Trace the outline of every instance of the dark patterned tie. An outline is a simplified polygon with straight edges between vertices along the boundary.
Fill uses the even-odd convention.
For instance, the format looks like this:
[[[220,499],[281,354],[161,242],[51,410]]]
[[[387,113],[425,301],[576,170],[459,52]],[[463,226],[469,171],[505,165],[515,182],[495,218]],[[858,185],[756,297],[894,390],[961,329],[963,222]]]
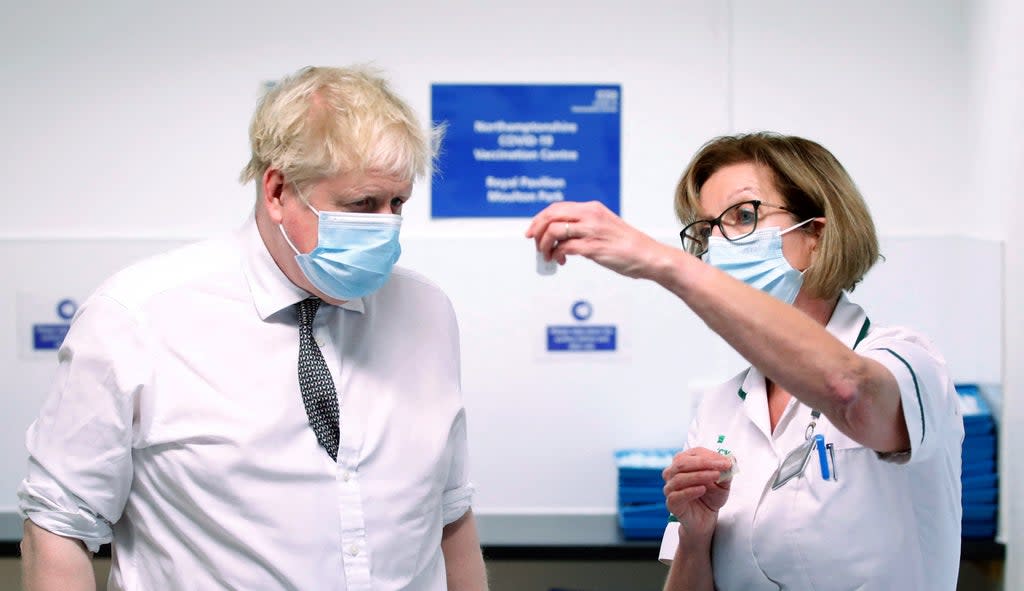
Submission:
[[[335,385],[322,353],[313,338],[312,327],[315,316],[321,302],[318,298],[310,298],[298,303],[300,320],[299,333],[298,380],[309,422],[319,442],[332,459],[336,461],[339,443],[339,410]]]

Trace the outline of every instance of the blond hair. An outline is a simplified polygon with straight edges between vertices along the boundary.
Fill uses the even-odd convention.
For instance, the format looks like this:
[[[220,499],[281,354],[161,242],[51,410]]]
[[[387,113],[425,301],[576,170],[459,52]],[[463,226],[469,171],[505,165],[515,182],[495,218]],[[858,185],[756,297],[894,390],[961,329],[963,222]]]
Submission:
[[[306,67],[274,84],[260,100],[250,126],[251,158],[240,174],[241,183],[261,179],[268,167],[280,170],[288,181],[300,184],[351,171],[370,172],[410,181],[433,170],[434,160],[443,132],[443,127],[433,127],[428,135],[421,127],[411,108],[391,91],[386,81],[366,68],[342,68]]]
[[[711,175],[723,167],[748,162],[763,166],[771,173],[772,181],[789,209],[799,221],[820,216],[826,219],[814,261],[804,274],[804,285],[812,295],[822,298],[837,297],[842,290],[852,290],[879,258],[879,247],[875,228],[866,204],[855,184],[838,160],[820,144],[803,138],[765,132],[713,138],[697,152],[683,173],[675,192],[675,212],[684,225],[696,220],[700,213],[700,190]]]

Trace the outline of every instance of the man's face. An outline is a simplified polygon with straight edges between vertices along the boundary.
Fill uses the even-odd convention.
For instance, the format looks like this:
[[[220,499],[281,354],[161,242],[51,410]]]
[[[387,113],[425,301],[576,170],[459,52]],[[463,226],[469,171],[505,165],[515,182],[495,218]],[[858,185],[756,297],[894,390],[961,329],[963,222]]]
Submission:
[[[349,172],[322,179],[304,186],[301,191],[279,171],[268,168],[263,178],[264,193],[259,206],[264,212],[258,212],[257,219],[263,218],[260,228],[261,235],[272,257],[288,278],[298,286],[330,303],[339,303],[316,290],[305,278],[294,259],[295,254],[276,226],[281,226],[300,253],[308,253],[316,247],[318,239],[318,218],[303,198],[317,211],[382,214],[400,214],[412,191],[412,181],[367,172]]]

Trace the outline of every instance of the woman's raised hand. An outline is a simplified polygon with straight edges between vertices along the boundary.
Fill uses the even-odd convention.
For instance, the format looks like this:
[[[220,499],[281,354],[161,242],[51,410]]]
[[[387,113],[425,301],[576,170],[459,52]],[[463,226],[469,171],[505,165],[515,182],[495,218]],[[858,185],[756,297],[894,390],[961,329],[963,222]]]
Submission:
[[[590,259],[607,268],[629,277],[640,278],[650,278],[660,257],[668,256],[673,250],[626,223],[601,203],[594,201],[585,203],[571,202],[561,202],[550,205],[535,216],[526,232],[526,237],[534,239],[538,250],[548,259],[564,265],[567,255],[579,255]]]

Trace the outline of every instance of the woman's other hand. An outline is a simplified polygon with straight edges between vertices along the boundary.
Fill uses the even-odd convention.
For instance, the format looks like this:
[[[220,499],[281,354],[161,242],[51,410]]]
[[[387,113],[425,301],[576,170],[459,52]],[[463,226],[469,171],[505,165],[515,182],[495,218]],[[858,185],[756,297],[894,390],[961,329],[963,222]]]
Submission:
[[[680,523],[680,539],[693,536],[700,539],[712,536],[717,520],[718,512],[724,505],[728,498],[731,481],[718,482],[722,474],[732,468],[732,459],[706,448],[697,447],[678,453],[673,459],[672,464],[663,471],[663,477],[665,481],[664,493],[669,511]]]

